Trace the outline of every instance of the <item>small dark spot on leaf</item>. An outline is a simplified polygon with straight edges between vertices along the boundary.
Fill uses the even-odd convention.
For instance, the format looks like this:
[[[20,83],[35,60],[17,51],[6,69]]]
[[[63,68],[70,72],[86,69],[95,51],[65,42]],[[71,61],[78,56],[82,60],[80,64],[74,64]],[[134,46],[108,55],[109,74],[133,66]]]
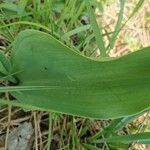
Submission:
[[[44,70],[48,70],[48,68],[46,67],[44,67]]]

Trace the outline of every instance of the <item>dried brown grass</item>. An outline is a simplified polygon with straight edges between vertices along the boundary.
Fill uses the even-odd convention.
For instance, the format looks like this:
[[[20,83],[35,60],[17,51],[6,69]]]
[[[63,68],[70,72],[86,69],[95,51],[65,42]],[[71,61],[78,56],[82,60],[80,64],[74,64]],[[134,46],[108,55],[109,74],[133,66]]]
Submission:
[[[111,50],[110,55],[110,56],[115,57],[127,54],[129,52],[136,51],[134,50],[138,49],[142,47],[145,47],[150,45],[150,0],[146,0],[144,4],[137,14],[132,18],[128,21],[128,22],[124,27],[120,33],[117,41],[114,48]],[[101,13],[97,11],[96,12],[97,16],[99,16],[98,18],[98,22],[104,24],[106,27],[107,25],[107,32],[113,32],[115,25],[117,21],[117,17],[119,12],[119,2],[118,0],[114,0],[114,1],[105,5],[104,9],[105,11],[103,16],[101,18]],[[127,20],[136,3],[137,3],[137,0],[127,0],[125,7],[124,20],[125,21]]]

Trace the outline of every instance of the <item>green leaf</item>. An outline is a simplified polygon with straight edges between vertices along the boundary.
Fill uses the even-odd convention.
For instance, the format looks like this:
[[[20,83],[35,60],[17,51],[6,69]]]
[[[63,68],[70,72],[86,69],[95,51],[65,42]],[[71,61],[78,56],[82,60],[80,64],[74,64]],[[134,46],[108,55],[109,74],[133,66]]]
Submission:
[[[123,143],[127,144],[131,143],[136,142],[140,144],[150,144],[150,132],[144,132],[146,133],[141,133],[130,135],[119,136],[115,136],[108,138],[104,139],[106,138],[103,139],[97,140],[93,143],[101,143],[105,142],[110,143]]]
[[[150,106],[150,68],[149,70],[150,63],[150,46],[139,51],[117,59],[98,61],[90,59],[75,52],[71,49],[67,47],[48,34],[39,31],[31,30],[27,30],[20,33],[13,44],[13,49],[11,57],[11,61],[13,66],[13,72],[22,71],[14,76],[20,81],[19,86],[55,86],[60,88],[29,91],[22,91],[21,94],[17,92],[11,92],[21,103],[30,105],[50,111],[54,111],[79,116],[108,119],[109,118],[117,118],[134,114],[144,110]]]
[[[15,101],[17,100],[13,100],[9,101],[11,100],[1,99],[0,97],[0,106],[5,105],[19,107],[26,109],[33,110],[33,111],[36,110],[45,111],[45,109],[43,109],[33,106],[29,104],[25,104]]]

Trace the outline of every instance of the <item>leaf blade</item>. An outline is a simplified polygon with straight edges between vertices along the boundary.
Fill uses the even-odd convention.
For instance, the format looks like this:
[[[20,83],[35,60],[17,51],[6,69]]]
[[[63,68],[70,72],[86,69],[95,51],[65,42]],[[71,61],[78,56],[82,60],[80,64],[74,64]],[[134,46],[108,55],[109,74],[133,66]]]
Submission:
[[[16,93],[13,95],[23,103],[28,103],[34,106],[37,106],[48,110],[52,110],[64,113],[80,116],[96,118],[102,118],[106,119],[111,118],[116,118],[124,116],[132,115],[144,110],[149,107],[150,97],[149,91],[150,81],[149,59],[150,55],[149,47],[121,58],[109,61],[98,61],[90,59],[75,52],[64,45],[46,33],[32,30],[28,30],[21,33],[20,34],[14,43],[11,61],[12,61],[14,67],[14,71],[23,70],[24,71],[15,76],[21,81],[19,86],[51,86],[49,85],[64,87],[68,87],[63,89],[54,89],[49,92],[49,90],[41,91],[24,91],[22,95]]]

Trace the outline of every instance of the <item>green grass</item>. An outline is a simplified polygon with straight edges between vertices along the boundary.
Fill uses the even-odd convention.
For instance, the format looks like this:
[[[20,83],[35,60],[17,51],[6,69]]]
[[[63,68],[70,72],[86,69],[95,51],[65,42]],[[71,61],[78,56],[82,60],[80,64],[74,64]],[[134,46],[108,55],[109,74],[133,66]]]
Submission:
[[[122,28],[126,25],[127,21],[132,18],[139,10],[144,2],[144,0],[139,0],[128,19],[125,22],[123,17],[125,2],[120,0],[120,12],[118,16],[118,20],[114,29],[114,31],[106,33],[105,25],[99,26],[96,20],[93,7],[98,6],[100,7],[100,11],[103,12],[103,5],[107,2],[104,2],[98,5],[95,0],[91,1],[93,6],[87,1],[77,0],[58,0],[58,2],[51,0],[46,0],[43,2],[39,0],[32,1],[30,0],[22,0],[14,3],[0,2],[0,35],[5,38],[6,45],[2,45],[2,49],[0,49],[0,59],[4,66],[4,69],[0,64],[0,79],[1,83],[0,92],[17,91],[32,90],[52,88],[55,87],[28,87],[24,86],[20,87],[15,86],[10,88],[6,86],[6,80],[12,83],[17,81],[13,78],[11,73],[8,77],[6,74],[10,67],[9,61],[4,57],[11,55],[12,42],[13,42],[19,32],[28,29],[36,29],[50,34],[70,47],[79,53],[88,56],[92,55],[98,47],[101,53],[98,59],[102,59],[102,57],[108,57],[109,51],[114,47],[119,34]],[[48,150],[56,148],[60,150],[67,150],[86,149],[93,150],[125,149],[132,143],[139,141],[139,143],[149,143],[149,133],[143,133],[147,128],[136,135],[132,135],[132,130],[126,131],[129,129],[127,125],[144,113],[112,120],[98,120],[85,118],[81,118],[62,114],[48,112],[46,119],[46,128],[48,132],[43,138],[44,148]],[[27,110],[35,111],[36,110],[43,112],[43,109],[27,104],[11,101],[12,99],[10,95],[10,100],[5,100],[7,96],[1,96],[0,103],[5,105],[23,108],[23,112]],[[90,24],[83,25],[80,20],[81,16],[88,16],[89,18]],[[98,129],[89,126],[95,125],[96,122],[105,125],[100,125]],[[104,40],[106,36],[109,42],[107,46]],[[34,149],[37,150],[36,145]],[[40,143],[39,140],[35,139]],[[1,109],[3,109],[2,105]]]

